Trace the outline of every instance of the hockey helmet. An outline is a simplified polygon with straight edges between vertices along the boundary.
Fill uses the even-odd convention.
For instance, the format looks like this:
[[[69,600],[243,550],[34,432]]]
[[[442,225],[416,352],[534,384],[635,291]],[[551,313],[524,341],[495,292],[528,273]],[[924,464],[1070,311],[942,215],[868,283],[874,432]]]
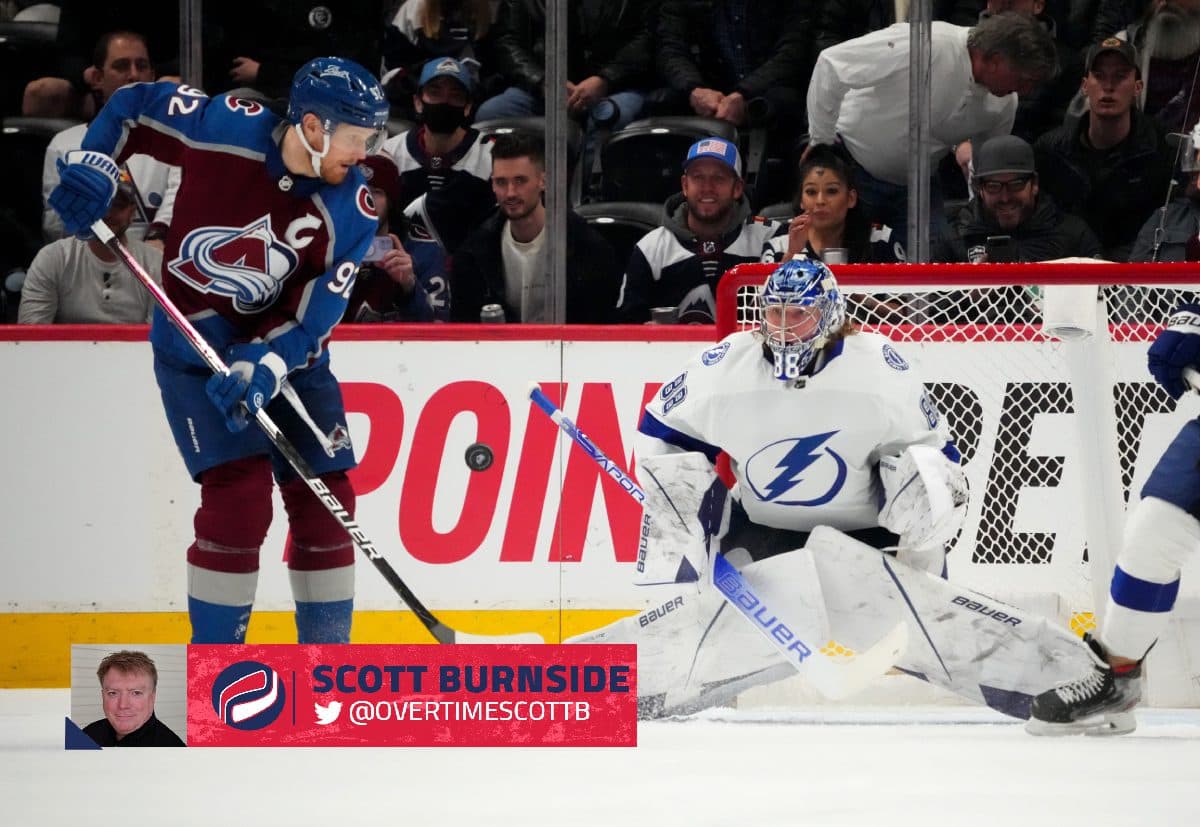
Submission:
[[[760,332],[774,359],[775,377],[785,381],[797,378],[809,367],[816,355],[842,327],[845,321],[845,302],[832,273],[821,261],[798,255],[772,272],[762,287],[759,298],[761,315]]]

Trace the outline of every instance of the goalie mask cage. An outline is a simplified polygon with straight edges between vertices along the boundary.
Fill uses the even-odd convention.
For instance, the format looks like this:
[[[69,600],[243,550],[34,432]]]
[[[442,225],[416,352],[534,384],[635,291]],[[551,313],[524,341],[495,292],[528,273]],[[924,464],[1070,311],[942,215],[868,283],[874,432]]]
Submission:
[[[1146,351],[1172,310],[1200,293],[1200,264],[1123,265],[1081,262],[1019,265],[836,265],[831,268],[847,301],[847,317],[862,330],[882,334],[896,342],[899,353],[918,369],[960,452],[970,487],[968,517],[947,558],[951,580],[1058,620],[1080,633],[1095,626],[1119,547],[1126,506],[1134,502],[1150,470],[1188,415],[1200,414],[1200,402],[1191,394],[1176,404],[1147,372]],[[1175,616],[1147,665],[1149,703],[1167,706],[1200,706],[1200,643],[1188,627],[1200,625],[1200,576],[1185,571]],[[778,265],[754,264],[735,267],[720,280],[717,298],[717,336],[759,327],[757,296],[764,280]]]

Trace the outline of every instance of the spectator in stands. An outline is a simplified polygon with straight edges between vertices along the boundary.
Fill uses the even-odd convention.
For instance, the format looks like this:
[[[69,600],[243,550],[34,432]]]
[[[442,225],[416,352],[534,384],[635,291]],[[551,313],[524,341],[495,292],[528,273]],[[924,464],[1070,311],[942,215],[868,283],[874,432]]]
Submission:
[[[416,119],[412,98],[418,92],[417,81],[425,64],[432,59],[448,57],[461,61],[473,61],[485,76],[477,79],[483,81],[494,72],[493,44],[494,32],[491,4],[488,0],[408,0],[401,4],[384,33],[383,54],[387,70],[382,80],[392,105],[392,115]]]
[[[158,681],[157,670],[153,660],[143,652],[126,650],[110,654],[102,660],[97,671],[101,689],[102,705],[105,717],[84,727],[83,732],[101,747],[184,747],[184,742],[156,717],[154,711]]]
[[[908,22],[908,14],[897,19],[897,3],[892,0],[826,0],[816,18],[815,46],[818,54],[824,49],[900,22]],[[962,26],[974,25],[978,17],[978,3],[973,0],[932,0],[932,19]]]
[[[94,238],[86,241],[72,237],[52,242],[38,252],[28,270],[22,290],[17,322],[24,324],[77,323],[145,323],[150,321],[154,302],[145,289],[106,246]],[[104,220],[148,273],[158,280],[161,267],[161,251],[151,246],[125,237],[135,212],[134,197],[129,184],[123,181]]]
[[[93,67],[100,65],[94,57],[94,45],[105,32],[120,31],[142,32],[149,47],[150,64],[162,75],[171,76],[178,72],[177,58],[179,39],[178,3],[168,3],[149,13],[146,3],[127,0],[109,0],[99,3],[88,0],[59,0],[60,11],[56,40],[60,72],[57,76],[34,79],[25,87],[21,114],[34,117],[61,117],[90,120],[104,101],[97,99],[94,85],[85,75]]]
[[[891,227],[870,223],[859,206],[851,168],[839,147],[823,145],[812,148],[799,167],[799,185],[793,204],[796,214],[789,222],[786,234],[777,235],[769,240],[763,257],[764,261],[786,261],[798,254],[812,259],[823,259],[828,248],[845,250],[845,263],[894,263],[905,261],[904,248],[892,239]]]
[[[127,31],[115,31],[102,34],[95,46],[92,66],[82,72],[97,104],[101,108],[116,90],[129,83],[154,81],[154,72],[143,35]],[[138,238],[162,238],[169,223],[174,194],[179,182],[178,171],[147,156],[135,156],[128,164],[136,202],[135,229],[130,234]],[[55,134],[47,147],[43,164],[42,184],[43,200],[42,233],[47,242],[64,237],[62,222],[56,211],[49,207],[47,199],[59,182],[58,164],[69,151],[80,149],[88,124],[78,124]]]
[[[594,117],[599,115],[611,129],[620,129],[642,113],[647,85],[653,80],[652,23],[658,0],[644,0],[634,3],[623,0],[577,0],[566,5],[568,53],[566,97],[568,112],[585,126],[584,164],[589,164],[598,125]],[[544,5],[522,0],[502,0],[498,13],[495,55],[496,67],[510,86],[480,105],[477,120],[542,115],[545,109],[545,24]],[[597,109],[597,104],[607,100],[616,106]]]
[[[543,135],[518,131],[497,136],[492,153],[492,186],[500,209],[464,241],[451,262],[451,321],[478,322],[484,305],[501,304],[508,322],[551,322],[553,309],[546,302],[548,267],[545,252],[545,155]],[[568,211],[566,226],[566,322],[571,323],[605,323],[613,321],[620,272],[610,245],[573,211]]]
[[[977,197],[961,210],[953,225],[953,234],[942,240],[934,260],[981,263],[996,257],[995,251],[1001,243],[1008,248],[1006,257],[1011,261],[1037,262],[1069,257],[1101,257],[1101,244],[1082,218],[1061,212],[1050,196],[1040,193],[1033,148],[1017,136],[999,136],[984,142],[975,153],[973,186]]]
[[[1200,224],[1200,126],[1194,128],[1181,150],[1181,167],[1187,183],[1183,194],[1152,212],[1138,233],[1129,256],[1130,262],[1165,262],[1200,261],[1200,239],[1197,232]]]
[[[648,233],[637,243],[626,268],[618,310],[621,320],[632,323],[647,322],[651,317],[651,308],[674,307],[677,322],[711,324],[715,319],[715,298],[717,282],[726,271],[737,264],[762,260],[764,248],[769,238],[785,230],[781,224],[752,215],[744,194],[741,154],[732,142],[713,136],[696,142],[688,151],[681,180],[682,192],[666,200],[663,226]]]
[[[1200,120],[1200,83],[1195,82],[1200,68],[1200,0],[1146,0],[1141,16],[1114,36],[1133,43],[1139,54],[1144,87],[1139,100],[1143,112],[1158,121],[1167,132],[1186,133]],[[1097,32],[1108,32],[1117,21],[1127,19],[1128,11],[1106,4],[1098,15]]]
[[[811,10],[818,5],[794,0],[760,0],[751,4],[740,0],[663,0],[659,16],[657,54],[658,74],[669,83],[669,98],[654,108],[668,114],[692,114],[720,119],[742,128],[753,125],[768,128],[767,157],[791,159],[805,126],[803,98],[815,61]],[[773,183],[768,179],[754,192],[759,204],[786,197],[792,184],[784,179],[774,193],[765,191]]]
[[[1079,121],[1063,126],[1041,137],[1035,145],[1040,190],[1053,197],[1061,209],[1084,219],[1100,239],[1108,260],[1126,262],[1137,231],[1150,215],[1165,202],[1173,170],[1173,155],[1161,126],[1138,110],[1136,102],[1143,88],[1138,56],[1132,44],[1113,37],[1088,49],[1082,91],[1090,106]]]
[[[808,113],[811,141],[830,144],[840,137],[859,167],[858,196],[872,220],[891,225],[901,243],[907,247],[909,73],[910,49],[908,23],[895,25],[827,49],[819,55],[808,92]],[[937,161],[960,142],[1010,134],[1015,117],[1018,93],[1027,94],[1054,74],[1056,67],[1055,45],[1043,26],[1029,16],[1009,12],[990,16],[971,30],[935,21],[932,25],[931,64],[931,166],[936,169]],[[941,195],[935,181],[931,187],[933,195],[931,241],[939,236],[942,226]]]
[[[450,220],[436,223],[419,209],[409,214],[423,229],[440,240],[448,253],[453,253],[466,234],[490,215],[496,204],[489,181],[491,170],[491,145],[474,129],[468,126],[473,109],[474,80],[468,66],[449,57],[429,60],[421,70],[418,91],[413,101],[420,123],[419,127],[390,137],[380,151],[394,161],[399,171],[400,188],[395,200],[402,208],[429,192],[440,192],[439,201]]]
[[[344,318],[348,322],[406,322],[447,321],[449,317],[449,293],[443,250],[431,239],[413,238],[408,231],[408,222],[400,206],[401,181],[395,165],[385,155],[371,155],[360,162],[359,167],[367,181],[379,219],[375,242],[364,258],[355,281]]]
[[[1080,50],[1069,45],[1060,38],[1056,21],[1047,11],[1045,0],[987,0],[985,7],[979,14],[979,20],[1007,11],[1015,12],[1032,16],[1045,28],[1055,44],[1059,72],[1053,79],[1020,96],[1012,133],[1033,144],[1042,134],[1061,125],[1068,112],[1069,106],[1079,87],[1076,80],[1083,72]],[[970,149],[969,141],[963,149]],[[960,167],[964,158],[959,156]]]

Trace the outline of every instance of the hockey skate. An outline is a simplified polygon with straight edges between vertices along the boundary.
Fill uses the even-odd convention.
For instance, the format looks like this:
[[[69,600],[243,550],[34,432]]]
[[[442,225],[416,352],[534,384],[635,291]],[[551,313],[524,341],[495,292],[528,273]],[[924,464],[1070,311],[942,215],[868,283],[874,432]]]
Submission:
[[[1094,656],[1096,668],[1084,677],[1062,684],[1035,697],[1032,703],[1031,716],[1026,725],[1027,732],[1034,735],[1118,735],[1130,733],[1136,728],[1136,719],[1131,709],[1141,700],[1141,663],[1117,673],[1105,660],[1103,648],[1088,634],[1084,639]]]

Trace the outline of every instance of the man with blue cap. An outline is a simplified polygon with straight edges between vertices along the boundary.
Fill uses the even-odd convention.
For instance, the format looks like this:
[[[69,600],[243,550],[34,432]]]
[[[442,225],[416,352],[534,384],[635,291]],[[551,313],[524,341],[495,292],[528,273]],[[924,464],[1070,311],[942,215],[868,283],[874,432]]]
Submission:
[[[486,217],[496,205],[489,181],[491,170],[491,144],[484,141],[478,131],[468,126],[474,105],[475,80],[470,67],[452,57],[433,58],[424,64],[413,100],[420,124],[417,128],[393,136],[384,143],[383,151],[399,169],[403,207],[418,229],[437,240],[446,252],[452,253],[463,237]],[[440,207],[433,210],[432,200]]]
[[[628,322],[648,321],[651,307],[675,307],[678,322],[712,324],[715,318],[715,285],[724,272],[737,264],[760,261],[764,247],[772,236],[785,229],[775,222],[752,215],[744,193],[741,156],[736,144],[716,136],[701,139],[691,146],[685,158],[680,192],[667,200],[662,225],[639,240],[630,258],[618,304],[619,314]]]

